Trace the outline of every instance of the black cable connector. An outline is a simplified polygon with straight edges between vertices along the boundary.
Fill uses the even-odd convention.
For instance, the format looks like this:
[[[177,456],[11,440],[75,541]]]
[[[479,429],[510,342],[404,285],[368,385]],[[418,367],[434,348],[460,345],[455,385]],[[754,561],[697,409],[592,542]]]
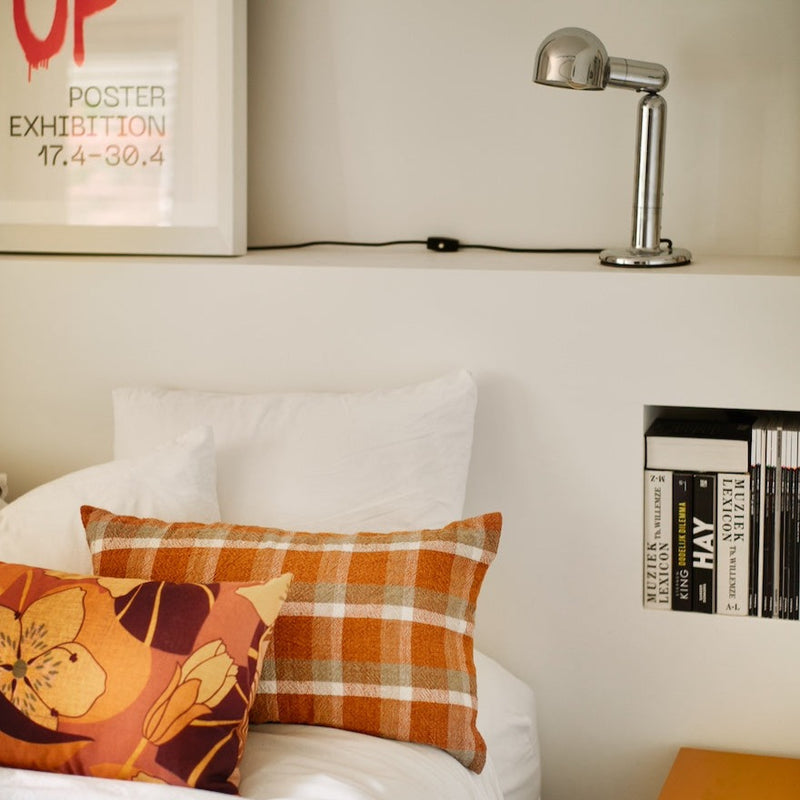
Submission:
[[[438,236],[432,236],[427,238],[427,242],[426,243],[427,249],[439,252],[454,252],[458,251],[460,247],[460,243],[458,239]]]

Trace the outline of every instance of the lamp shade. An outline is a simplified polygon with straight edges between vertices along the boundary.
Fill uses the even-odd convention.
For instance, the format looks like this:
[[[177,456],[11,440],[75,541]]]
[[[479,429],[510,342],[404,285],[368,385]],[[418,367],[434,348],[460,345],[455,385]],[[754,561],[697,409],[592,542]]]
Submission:
[[[576,89],[600,90],[605,88],[608,78],[608,54],[603,44],[598,37],[585,29],[574,27],[567,27],[555,31],[544,39],[537,52],[534,75],[534,82],[541,84]]]

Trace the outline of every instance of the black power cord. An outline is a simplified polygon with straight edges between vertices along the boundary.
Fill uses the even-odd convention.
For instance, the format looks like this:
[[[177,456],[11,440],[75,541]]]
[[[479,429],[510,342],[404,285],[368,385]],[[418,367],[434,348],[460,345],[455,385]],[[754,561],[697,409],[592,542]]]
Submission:
[[[466,244],[452,237],[432,236],[422,240],[395,240],[379,242],[320,240],[277,245],[249,246],[249,250],[265,250],[296,249],[323,245],[338,246],[369,247],[383,247],[412,244],[424,245],[430,250],[437,252],[455,252],[462,249],[482,249],[505,252],[522,253],[599,253],[602,248],[533,248],[511,247],[483,244]]]
[[[396,240],[381,242],[335,241],[337,240],[315,240],[304,242],[274,245],[249,245],[248,250],[262,250],[295,249],[327,245],[337,246],[382,247],[409,244],[426,244],[425,240]]]

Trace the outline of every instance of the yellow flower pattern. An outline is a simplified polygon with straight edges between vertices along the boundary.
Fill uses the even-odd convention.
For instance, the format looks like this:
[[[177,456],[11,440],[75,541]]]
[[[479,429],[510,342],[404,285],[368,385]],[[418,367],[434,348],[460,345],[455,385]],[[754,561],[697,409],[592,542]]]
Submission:
[[[106,674],[87,648],[74,641],[84,621],[84,589],[76,587],[45,596],[32,602],[23,613],[0,604],[0,691],[20,712],[39,725],[55,731],[61,717],[75,718],[85,714],[105,689]]]
[[[292,577],[288,574],[264,584],[238,583],[199,584],[76,576],[0,562],[0,765],[195,787],[230,793],[236,790],[248,719],[264,651]]]
[[[144,722],[144,737],[156,745],[161,745],[173,738],[196,719],[206,714],[224,698],[235,684],[238,670],[221,640],[217,639],[204,645],[192,654],[182,666],[177,666],[169,685],[149,711]]]

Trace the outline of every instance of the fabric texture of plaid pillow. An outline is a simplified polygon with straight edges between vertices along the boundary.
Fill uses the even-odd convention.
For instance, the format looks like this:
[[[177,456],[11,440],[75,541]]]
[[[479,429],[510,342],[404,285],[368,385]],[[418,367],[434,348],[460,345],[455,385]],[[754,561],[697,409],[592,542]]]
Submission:
[[[324,725],[442,748],[476,773],[484,767],[486,746],[477,726],[477,693],[473,651],[473,633],[477,600],[482,581],[500,543],[501,514],[493,513],[450,524],[439,530],[355,534],[307,533],[221,523],[174,523],[116,515],[88,506],[81,510],[96,574],[176,581],[254,581],[289,572],[295,575],[286,601],[276,622],[251,714],[251,721]]]

